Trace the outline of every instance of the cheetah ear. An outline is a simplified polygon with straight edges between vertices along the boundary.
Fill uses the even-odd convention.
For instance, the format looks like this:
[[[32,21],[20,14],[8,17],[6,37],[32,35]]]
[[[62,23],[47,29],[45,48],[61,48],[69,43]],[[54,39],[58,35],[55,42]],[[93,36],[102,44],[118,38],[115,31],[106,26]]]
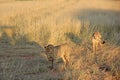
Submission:
[[[106,42],[107,41],[103,41],[102,44],[105,44]]]
[[[44,48],[46,49],[46,45]]]

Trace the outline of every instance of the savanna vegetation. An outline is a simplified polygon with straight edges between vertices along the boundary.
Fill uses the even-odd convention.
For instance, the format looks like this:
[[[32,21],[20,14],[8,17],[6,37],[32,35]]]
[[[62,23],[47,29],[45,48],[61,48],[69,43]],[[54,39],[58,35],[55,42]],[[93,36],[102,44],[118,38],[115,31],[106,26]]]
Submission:
[[[0,0],[0,80],[120,80],[120,4],[120,0]],[[73,51],[71,54],[71,65],[65,69],[64,68],[63,60],[59,59],[54,63],[55,67],[53,70],[48,69],[50,64],[46,56],[44,51],[44,47],[48,44],[59,45],[64,43],[69,43],[73,47]],[[95,31],[101,32],[102,38],[107,42],[103,45],[102,49],[98,49],[96,55],[92,52],[92,44],[91,40],[92,36]]]

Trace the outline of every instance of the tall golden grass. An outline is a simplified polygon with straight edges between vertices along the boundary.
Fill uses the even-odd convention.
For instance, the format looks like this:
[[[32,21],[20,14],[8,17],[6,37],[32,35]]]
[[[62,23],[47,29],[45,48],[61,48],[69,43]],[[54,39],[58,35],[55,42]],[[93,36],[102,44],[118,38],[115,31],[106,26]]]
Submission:
[[[92,0],[94,1],[88,0],[89,1],[81,0],[61,0],[55,1],[57,0],[51,0],[51,2],[49,2],[49,0],[24,1],[20,2],[21,1],[15,1],[11,2],[12,0],[10,2],[6,3],[7,2],[1,3],[0,4],[0,30],[2,33],[2,27],[8,26],[3,30],[7,30],[7,27],[11,27],[12,25],[11,31],[13,30],[15,34],[14,37],[9,37],[13,39],[15,47],[19,44],[27,45],[24,43],[35,42],[42,46],[44,46],[48,44],[52,44],[56,45],[60,44],[67,43],[73,44],[74,48],[74,51],[72,55],[71,54],[71,59],[73,63],[67,70],[62,72],[61,68],[63,67],[60,64],[60,71],[58,71],[62,73],[58,73],[57,77],[53,76],[50,75],[49,71],[46,66],[46,65],[50,64],[43,59],[39,59],[36,57],[37,60],[39,65],[35,66],[33,65],[34,61],[31,65],[34,67],[30,69],[24,67],[25,63],[22,59],[21,64],[21,66],[17,66],[16,73],[18,70],[18,74],[22,74],[23,73],[25,69],[35,72],[36,71],[42,72],[46,75],[44,79],[49,78],[46,80],[52,79],[57,80],[55,79],[70,80],[119,80],[120,76],[120,55],[119,57],[120,49],[120,26],[119,22],[120,18],[119,5],[117,5],[118,3],[116,5],[109,1],[104,1],[102,0],[97,2],[97,0]],[[103,38],[106,42],[102,49],[98,51],[96,56],[92,53],[92,49],[91,40],[92,34],[96,31],[102,32],[101,33]],[[20,60],[16,59],[9,67],[15,67],[13,63],[20,65],[20,64],[16,62]],[[13,74],[6,74],[7,78],[7,79]],[[6,32],[5,31],[6,35],[12,35],[12,33]],[[108,71],[103,70],[108,67]],[[14,51],[12,52],[16,54],[20,52],[15,53]],[[32,79],[31,78],[27,78],[28,80]],[[23,49],[24,54],[26,54],[26,51],[25,53]],[[92,4],[94,5],[90,5],[90,3]],[[33,51],[32,49],[30,52]],[[3,52],[5,51],[0,51]],[[38,62],[40,61],[41,63]]]

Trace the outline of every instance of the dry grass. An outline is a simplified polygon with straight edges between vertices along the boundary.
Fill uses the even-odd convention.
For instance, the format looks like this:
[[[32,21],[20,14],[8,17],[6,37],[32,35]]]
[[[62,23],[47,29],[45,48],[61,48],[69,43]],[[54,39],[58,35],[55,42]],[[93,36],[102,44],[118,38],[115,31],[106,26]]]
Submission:
[[[120,18],[120,1],[106,0],[68,0],[51,0],[51,2],[48,0],[30,0],[26,1],[16,0],[0,0],[0,80],[119,80],[120,78],[120,40],[120,22],[119,24]],[[55,63],[55,70],[49,70],[48,66],[50,65],[45,56],[43,46],[47,45],[48,43],[56,45],[66,43],[70,43],[73,47],[74,51],[72,52],[71,57],[72,65],[65,70],[64,71],[63,62]],[[103,38],[106,42],[102,49],[98,50],[96,56],[92,51],[91,37],[94,31],[100,31],[103,36]]]

